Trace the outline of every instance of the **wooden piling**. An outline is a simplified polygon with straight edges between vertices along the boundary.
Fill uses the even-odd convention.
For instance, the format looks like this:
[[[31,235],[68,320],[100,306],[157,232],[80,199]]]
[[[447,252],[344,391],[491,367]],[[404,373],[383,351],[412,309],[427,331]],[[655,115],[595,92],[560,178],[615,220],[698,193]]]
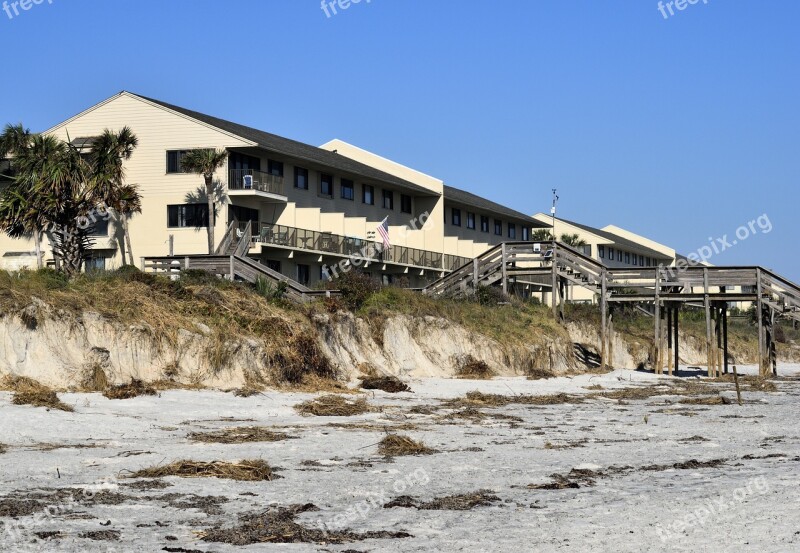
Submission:
[[[605,370],[607,363],[607,340],[608,342],[607,329],[608,303],[607,300],[607,273],[605,269],[603,269],[601,275],[601,295],[600,300],[601,322],[601,368]]]
[[[713,375],[712,342],[712,335],[711,308],[709,294],[709,287],[708,268],[703,268],[704,284],[704,305],[706,324],[706,341],[707,363],[707,376],[712,377]]]

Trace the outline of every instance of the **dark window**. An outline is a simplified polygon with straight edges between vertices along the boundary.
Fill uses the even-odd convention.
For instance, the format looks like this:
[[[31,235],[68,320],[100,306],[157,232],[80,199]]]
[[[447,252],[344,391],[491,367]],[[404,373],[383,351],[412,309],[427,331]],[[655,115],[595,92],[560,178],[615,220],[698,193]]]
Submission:
[[[354,200],[354,185],[353,181],[345,179],[341,179],[341,198],[348,200]]]
[[[603,245],[599,245],[598,248],[598,254],[600,258],[605,258],[605,246]]]
[[[498,220],[494,220],[494,234],[500,236],[502,236],[502,221]]]
[[[308,170],[304,168],[296,167],[294,169],[294,184],[295,188],[307,190],[308,188]]]
[[[648,257],[646,259],[646,266],[650,267],[651,265],[651,259],[652,258]]]
[[[267,260],[266,262],[266,266],[270,269],[277,272],[281,272],[281,261],[279,260]]]
[[[393,210],[393,200],[394,196],[392,191],[387,190],[383,189],[383,207],[386,209]]]
[[[362,202],[369,205],[374,205],[374,187],[370,185],[363,185],[363,189]]]
[[[309,284],[310,276],[310,269],[308,265],[298,264],[297,267],[297,281],[302,284],[305,285]]]
[[[105,271],[106,267],[106,257],[98,257],[92,256],[85,259],[84,262],[85,271],[88,273],[93,272],[100,272]]]
[[[333,197],[333,176],[331,175],[322,173],[320,176],[320,195],[331,197]]]
[[[168,227],[173,228],[191,228],[208,227],[208,208],[207,204],[184,204],[180,205],[168,205]]]
[[[516,239],[516,227],[514,223],[508,223],[508,238],[512,239]]]
[[[487,216],[481,216],[480,218],[481,228],[481,232],[489,233],[489,217]]]
[[[229,207],[229,221],[236,221],[245,223],[249,221],[257,223],[260,219],[259,214],[259,210],[241,206],[231,205]],[[257,229],[253,229],[253,233],[257,233]]]
[[[412,213],[412,197],[408,195],[401,194],[401,211],[404,213]]]
[[[228,159],[228,168],[231,170],[253,170],[260,171],[261,167],[261,160],[259,158],[236,152],[230,152]]]
[[[91,225],[88,229],[89,235],[95,237],[104,237],[108,236],[109,222],[108,218],[97,218]]]
[[[625,252],[624,256],[626,265],[631,263],[630,254],[631,253]]]
[[[608,258],[610,261],[614,261],[615,257],[615,252],[613,248],[611,247],[609,247],[608,251],[609,255]]]
[[[621,262],[622,262],[623,258],[623,254],[622,250],[617,250],[617,260]]]
[[[529,241],[530,239],[530,228],[528,227],[523,227],[522,230],[522,240],[525,241]]]
[[[284,173],[284,167],[283,163],[278,161],[272,160],[268,160],[268,173],[275,176],[283,177]]]
[[[451,221],[454,226],[461,226],[461,214],[460,209],[452,208],[452,221]]]
[[[643,255],[639,255],[639,265],[643,267],[644,265],[645,267],[644,261],[644,257]]]
[[[188,152],[188,150],[174,150],[170,151],[167,151],[167,174],[184,173],[182,165],[182,159]]]
[[[475,221],[475,214],[473,213],[468,212],[467,215],[467,221],[466,225],[468,229],[475,229],[476,222]]]

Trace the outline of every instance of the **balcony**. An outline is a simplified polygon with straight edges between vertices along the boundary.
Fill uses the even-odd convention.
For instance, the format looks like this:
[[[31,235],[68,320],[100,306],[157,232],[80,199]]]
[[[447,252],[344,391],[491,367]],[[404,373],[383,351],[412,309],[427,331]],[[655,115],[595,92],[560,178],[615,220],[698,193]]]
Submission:
[[[249,169],[237,169],[229,171],[228,187],[230,191],[239,191],[246,192],[261,193],[270,197],[282,197],[285,201],[284,192],[284,178],[261,171]]]
[[[252,222],[252,244],[264,244],[319,253],[326,253],[344,257],[352,257],[382,263],[389,263],[437,270],[452,271],[470,261],[468,258],[394,245],[384,251],[382,243],[363,239],[342,236],[331,233],[314,231],[266,223]],[[247,222],[239,222],[242,229],[246,226]]]

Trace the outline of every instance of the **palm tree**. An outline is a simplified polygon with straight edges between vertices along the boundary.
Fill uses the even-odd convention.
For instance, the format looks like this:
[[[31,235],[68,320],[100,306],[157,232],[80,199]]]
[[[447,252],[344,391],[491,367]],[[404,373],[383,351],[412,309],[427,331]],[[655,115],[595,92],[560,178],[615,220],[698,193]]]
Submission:
[[[561,235],[560,241],[565,244],[572,247],[581,247],[586,245],[586,241],[577,234],[565,234],[567,233]]]
[[[121,248],[122,265],[126,264],[126,248],[130,264],[134,264],[128,224],[128,218],[135,213],[141,213],[141,197],[136,186],[124,184],[125,175],[123,162],[129,160],[138,144],[138,139],[130,128],[126,126],[116,133],[106,129],[92,144],[91,160],[97,177],[97,193],[106,198],[107,206],[113,209],[117,215],[123,232]]]
[[[123,266],[125,263],[125,251],[127,251],[130,265],[135,265],[133,255],[128,222],[129,218],[134,214],[142,212],[141,196],[139,193],[137,185],[130,184],[128,185],[123,185],[116,189],[116,193],[114,198],[110,205],[117,214],[123,231],[123,245],[122,252]]]
[[[62,264],[61,268],[69,277],[80,271],[86,254],[91,245],[88,225],[81,224],[101,206],[114,203],[122,177],[121,160],[129,157],[136,144],[135,138],[129,130],[116,136],[120,139],[115,143],[100,141],[89,156],[83,156],[76,147],[53,136],[31,135],[28,142],[13,152],[13,179],[11,184],[0,196],[0,230],[15,236],[28,229],[49,231],[55,254]],[[3,145],[9,143],[4,132]],[[114,156],[119,158],[115,163]]]
[[[538,229],[532,233],[532,240],[538,242],[550,241],[553,239],[550,230],[544,229]]]
[[[208,234],[208,253],[212,254],[215,248],[214,231],[214,197],[215,187],[213,178],[216,171],[225,164],[228,154],[224,150],[204,149],[190,151],[182,157],[182,168],[187,172],[196,173],[202,175],[205,181],[206,196],[208,207],[208,222],[207,226]]]
[[[43,265],[43,258],[41,248],[41,239],[42,231],[46,229],[46,222],[42,220],[41,214],[32,205],[32,196],[24,189],[12,184],[0,200],[0,226],[4,226],[8,234],[13,237],[21,237],[27,235],[33,236],[37,261],[37,268],[41,269]],[[7,124],[0,136],[0,160],[10,155],[12,158],[28,148],[32,137],[30,130],[25,128],[22,124],[15,125]],[[10,179],[13,172],[13,163],[9,163],[9,174],[4,176]],[[9,222],[8,226],[2,224]]]

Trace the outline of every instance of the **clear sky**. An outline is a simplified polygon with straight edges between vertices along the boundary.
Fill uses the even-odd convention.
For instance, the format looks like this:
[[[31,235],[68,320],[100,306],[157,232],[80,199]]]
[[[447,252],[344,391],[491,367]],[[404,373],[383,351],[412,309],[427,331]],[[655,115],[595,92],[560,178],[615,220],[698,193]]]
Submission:
[[[718,238],[733,242],[737,228],[766,214],[773,230],[763,234],[762,228],[709,260],[716,264],[761,264],[800,281],[798,163],[800,159],[800,3],[795,0],[704,0],[660,13],[657,0],[368,0],[324,13],[318,0],[46,0],[10,18],[0,10],[0,38],[3,45],[0,122],[21,122],[38,132],[124,89],[314,144],[342,139],[527,213],[549,210],[552,188],[559,189],[559,216],[595,226],[618,225],[690,253]]]

